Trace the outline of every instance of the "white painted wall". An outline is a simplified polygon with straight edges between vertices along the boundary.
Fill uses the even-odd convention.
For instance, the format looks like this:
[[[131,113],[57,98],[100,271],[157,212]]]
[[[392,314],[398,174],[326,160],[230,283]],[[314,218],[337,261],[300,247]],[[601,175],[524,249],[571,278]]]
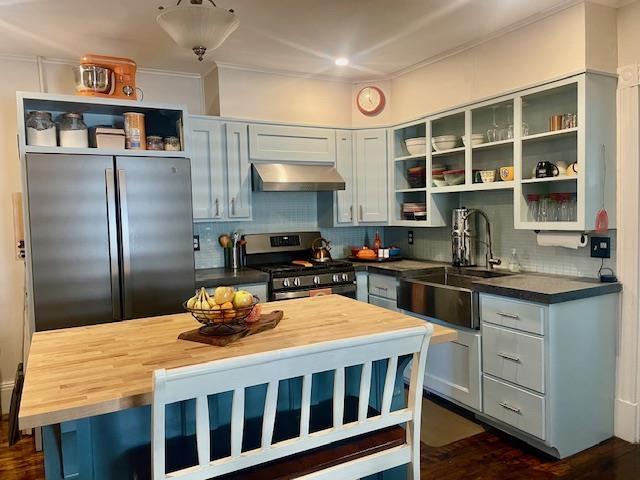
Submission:
[[[350,102],[352,87],[350,82],[335,80],[306,77],[302,75],[281,73],[271,73],[232,67],[219,66],[218,73],[220,115],[224,117],[232,117],[248,119],[347,127],[351,125],[351,109]]]
[[[579,4],[463,51],[456,53],[395,77],[392,82],[392,117],[394,122],[402,122],[427,113],[530,85],[580,70],[585,69],[585,5]]]
[[[0,312],[0,392],[2,411],[8,413],[8,405],[16,367],[21,358],[22,314],[24,283],[24,263],[15,259],[11,194],[21,190],[20,168],[17,147],[16,91],[38,91],[37,68],[35,58],[0,58],[0,71],[3,77],[0,85],[0,178]],[[176,73],[143,71],[138,76],[138,84],[144,91],[146,100],[186,104],[192,113],[202,113],[204,102],[202,81],[199,76]],[[73,76],[69,64],[60,62],[44,62],[45,85],[50,93],[74,93]]]
[[[617,16],[618,54],[618,65],[621,67],[632,64],[640,63],[640,0],[637,0],[617,10]]]

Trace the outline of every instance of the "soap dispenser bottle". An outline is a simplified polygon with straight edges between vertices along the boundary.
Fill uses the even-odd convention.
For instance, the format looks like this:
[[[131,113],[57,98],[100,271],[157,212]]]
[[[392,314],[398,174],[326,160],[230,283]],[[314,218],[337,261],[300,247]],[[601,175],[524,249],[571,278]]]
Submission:
[[[508,263],[508,267],[509,271],[516,273],[520,271],[521,270],[521,266],[518,257],[517,252],[515,248],[513,248],[511,254],[511,256]]]

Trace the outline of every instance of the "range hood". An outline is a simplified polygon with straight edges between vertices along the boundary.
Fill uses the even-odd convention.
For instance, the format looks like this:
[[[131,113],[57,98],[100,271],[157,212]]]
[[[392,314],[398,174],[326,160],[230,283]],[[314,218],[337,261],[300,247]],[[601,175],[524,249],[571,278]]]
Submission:
[[[271,163],[253,163],[252,167],[253,179],[253,191],[328,191],[345,190],[345,182],[335,167],[322,165],[279,164]]]

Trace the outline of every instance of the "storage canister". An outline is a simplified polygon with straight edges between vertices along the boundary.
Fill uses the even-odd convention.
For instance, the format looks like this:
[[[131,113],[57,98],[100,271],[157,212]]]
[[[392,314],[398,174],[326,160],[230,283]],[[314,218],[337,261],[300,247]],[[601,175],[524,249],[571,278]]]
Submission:
[[[126,149],[137,150],[146,150],[145,114],[134,112],[126,112],[124,115],[125,143]]]
[[[60,141],[60,147],[81,148],[88,148],[88,130],[83,121],[83,117],[81,113],[66,113],[62,115],[59,127]]]
[[[26,124],[27,145],[42,146],[57,146],[56,129],[55,123],[53,121],[51,113],[42,111],[32,111],[27,115]]]

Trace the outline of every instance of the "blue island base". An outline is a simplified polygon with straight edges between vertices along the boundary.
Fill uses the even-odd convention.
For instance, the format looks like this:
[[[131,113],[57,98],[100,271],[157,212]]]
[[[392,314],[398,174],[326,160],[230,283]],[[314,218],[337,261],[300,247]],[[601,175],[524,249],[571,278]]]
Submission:
[[[43,442],[46,480],[76,479],[81,480],[99,480],[150,479],[151,452],[150,445],[151,423],[151,407],[145,406],[43,427]],[[167,406],[166,415],[167,465],[169,472],[196,464],[195,417],[195,402],[191,400]],[[274,438],[274,442],[297,436],[299,432],[302,378],[295,378],[280,382]],[[209,396],[212,459],[221,458],[230,454],[230,427],[232,391]],[[311,431],[321,430],[332,426],[333,371],[313,375],[312,390]],[[243,452],[259,447],[263,413],[267,384],[245,389],[245,420],[243,442]],[[346,368],[345,424],[356,420],[361,366]],[[387,360],[382,360],[373,364],[369,416],[375,415],[381,406]],[[398,364],[392,411],[406,406],[402,373],[411,358],[405,356]],[[408,474],[407,466],[403,466],[367,478],[379,480],[405,480]]]

